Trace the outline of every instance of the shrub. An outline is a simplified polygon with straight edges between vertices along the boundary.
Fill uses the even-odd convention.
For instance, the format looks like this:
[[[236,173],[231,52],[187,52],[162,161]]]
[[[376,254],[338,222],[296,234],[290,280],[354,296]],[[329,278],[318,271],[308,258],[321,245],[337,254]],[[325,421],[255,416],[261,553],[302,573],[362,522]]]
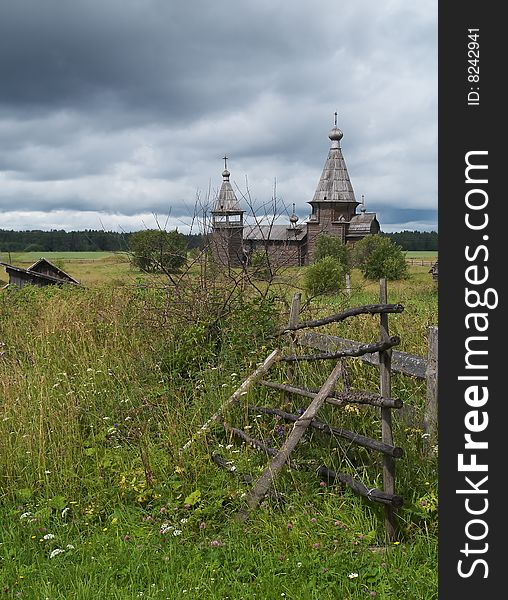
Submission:
[[[314,296],[338,292],[343,286],[345,274],[345,267],[335,258],[331,256],[326,256],[307,268],[304,278],[304,288],[310,295]]]
[[[253,253],[250,262],[250,266],[252,270],[252,276],[256,279],[267,281],[271,280],[273,276],[269,258],[265,250],[261,250]]]
[[[329,256],[334,258],[343,265],[345,272],[350,272],[351,262],[350,252],[346,245],[338,237],[322,233],[316,239],[316,243],[314,253],[314,262],[320,261],[322,259]]]
[[[162,272],[171,273],[178,272],[184,264],[186,260],[186,244],[185,237],[175,230],[170,232],[159,230],[149,229],[133,233],[130,238],[129,243],[131,253],[131,262],[142,271],[151,272]]]
[[[353,261],[355,266],[359,268],[366,279],[375,280],[381,278],[386,278],[390,280],[405,279],[409,276],[404,254],[401,248],[387,237],[376,235],[369,235],[356,243],[353,252]]]

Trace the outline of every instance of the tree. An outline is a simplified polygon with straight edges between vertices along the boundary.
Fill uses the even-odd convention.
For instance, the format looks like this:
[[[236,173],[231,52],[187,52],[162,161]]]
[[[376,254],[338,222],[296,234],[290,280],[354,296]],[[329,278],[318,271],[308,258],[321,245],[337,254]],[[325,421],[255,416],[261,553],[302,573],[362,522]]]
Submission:
[[[345,267],[335,258],[331,256],[325,256],[307,268],[304,277],[304,288],[311,296],[315,296],[325,294],[336,293],[342,289],[345,275]]]
[[[345,272],[349,274],[351,266],[350,252],[346,245],[342,242],[340,238],[323,233],[316,238],[314,254],[314,262],[317,262],[326,257],[332,257],[338,261],[342,266]]]
[[[186,259],[186,244],[185,237],[177,231],[168,232],[164,230],[152,229],[134,232],[129,239],[129,244],[131,255],[131,262],[142,271],[151,272],[160,272],[173,273],[178,272],[185,263]]]
[[[385,277],[390,280],[404,279],[409,276],[404,254],[400,246],[391,241],[388,237],[377,235],[368,235],[355,244],[353,252],[353,260],[354,266],[358,267],[366,279],[374,280]]]

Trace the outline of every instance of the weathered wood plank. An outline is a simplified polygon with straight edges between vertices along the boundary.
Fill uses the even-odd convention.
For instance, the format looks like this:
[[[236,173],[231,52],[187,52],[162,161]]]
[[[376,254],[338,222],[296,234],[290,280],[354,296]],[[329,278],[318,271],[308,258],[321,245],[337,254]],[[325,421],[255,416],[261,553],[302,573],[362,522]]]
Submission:
[[[356,350],[364,345],[360,342],[351,340],[335,336],[320,334],[313,332],[304,332],[298,336],[297,341],[301,346],[313,348],[325,352],[333,352],[343,350]],[[401,373],[422,379],[426,379],[427,362],[426,358],[417,356],[404,352],[392,350],[392,371]],[[369,354],[358,357],[364,362],[373,366],[379,367],[379,358],[378,354]]]
[[[437,433],[438,413],[437,401],[438,397],[437,381],[438,377],[438,329],[435,325],[429,328],[428,341],[428,356],[426,378],[427,384],[425,410],[423,428],[430,436],[430,443],[435,442]]]

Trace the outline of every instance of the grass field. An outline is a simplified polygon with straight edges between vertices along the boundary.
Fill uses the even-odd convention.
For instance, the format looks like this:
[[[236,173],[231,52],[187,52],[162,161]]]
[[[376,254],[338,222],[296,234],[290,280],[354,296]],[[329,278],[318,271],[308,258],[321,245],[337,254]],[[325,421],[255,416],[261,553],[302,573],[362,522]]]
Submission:
[[[252,290],[232,289],[229,282],[216,275],[203,289],[194,285],[175,296],[165,287],[153,288],[119,256],[99,257],[47,257],[63,261],[68,272],[88,285],[75,288],[28,288],[0,292],[0,586],[4,598],[47,599],[242,599],[435,600],[437,596],[437,447],[431,447],[420,426],[426,396],[423,381],[394,375],[392,395],[401,398],[409,408],[394,416],[394,440],[406,453],[397,463],[396,491],[406,500],[398,515],[398,541],[385,543],[382,507],[353,494],[347,487],[320,480],[313,471],[285,470],[275,484],[285,501],[281,504],[269,499],[242,525],[233,519],[250,485],[213,464],[210,453],[218,452],[241,472],[256,478],[268,459],[228,436],[218,424],[184,455],[178,451],[276,344],[266,336],[288,319],[287,301],[303,273],[296,268],[281,278],[277,294],[263,297]],[[427,328],[437,320],[437,291],[426,267],[412,267],[410,280],[389,283],[389,302],[403,302],[406,311],[390,317],[390,332],[402,336],[400,349],[425,356]],[[295,461],[310,465],[316,462],[354,475],[371,487],[381,487],[381,455],[314,433],[295,452]],[[224,418],[277,448],[291,427],[268,416],[247,415],[246,404],[278,405],[279,394],[256,387]],[[344,410],[326,406],[319,417],[331,424],[379,439],[379,416],[372,407],[348,405]],[[304,308],[303,318],[334,312],[349,304],[376,303],[379,285],[365,281],[355,270],[351,301],[341,294],[314,301]],[[364,316],[328,327],[327,332],[363,341],[378,339],[378,319]],[[353,360],[348,372],[354,389],[378,390],[378,371]],[[331,367],[310,363],[294,372],[298,384],[313,387],[323,381]],[[287,367],[275,366],[270,378],[283,381]],[[293,398],[289,407],[296,413],[304,401]]]

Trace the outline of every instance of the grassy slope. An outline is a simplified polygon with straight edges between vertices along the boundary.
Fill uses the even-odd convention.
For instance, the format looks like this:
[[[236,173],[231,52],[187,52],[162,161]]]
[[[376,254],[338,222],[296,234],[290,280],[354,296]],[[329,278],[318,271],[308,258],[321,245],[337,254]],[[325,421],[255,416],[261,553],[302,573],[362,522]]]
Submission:
[[[223,329],[221,349],[209,349],[201,331],[177,318],[177,330],[159,295],[126,287],[99,286],[88,289],[32,290],[0,297],[0,390],[3,401],[0,410],[1,544],[0,578],[6,597],[79,599],[94,598],[335,598],[432,599],[437,598],[436,457],[426,452],[426,442],[419,427],[424,397],[423,383],[394,376],[393,392],[413,408],[396,419],[395,439],[407,452],[398,464],[397,489],[407,501],[399,516],[402,543],[383,545],[382,509],[334,485],[322,485],[311,472],[285,472],[276,485],[288,498],[281,508],[268,501],[245,526],[232,520],[248,487],[210,463],[210,451],[218,451],[239,468],[255,476],[267,459],[226,438],[218,427],[183,458],[177,450],[270,349],[260,349],[259,328],[267,317],[260,307],[247,306]],[[436,292],[426,269],[414,267],[411,281],[389,284],[390,301],[403,301],[407,311],[390,319],[391,331],[402,334],[402,350],[425,354],[427,326],[436,322]],[[332,467],[355,473],[371,485],[379,485],[380,457],[349,449],[339,441],[338,451],[314,435],[315,445],[304,444],[297,452],[298,460],[321,460]],[[375,410],[351,408],[341,414],[325,409],[322,418],[376,438],[379,434]],[[265,417],[251,420],[241,407],[227,414],[230,423],[242,426],[251,423],[253,436],[277,439],[289,429]],[[354,339],[376,339],[377,321],[367,316],[329,330]],[[354,273],[352,305],[377,300],[377,288]],[[376,389],[376,372],[355,363],[349,368],[355,387]],[[327,370],[317,366],[296,373],[302,383],[317,385]],[[119,263],[105,261],[96,283],[117,279]],[[308,311],[308,315],[330,313],[344,301],[339,295]],[[251,402],[277,404],[277,396],[266,392],[248,396]],[[66,550],[50,559],[55,548]],[[272,374],[284,378],[283,367]],[[147,487],[147,468],[153,478]]]

